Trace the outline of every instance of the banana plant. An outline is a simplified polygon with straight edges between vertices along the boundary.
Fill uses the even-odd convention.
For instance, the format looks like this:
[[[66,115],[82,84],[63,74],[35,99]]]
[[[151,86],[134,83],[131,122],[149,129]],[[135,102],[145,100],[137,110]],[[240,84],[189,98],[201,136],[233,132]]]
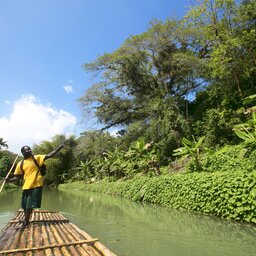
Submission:
[[[252,118],[245,123],[241,124],[238,124],[234,126],[233,130],[239,138],[243,139],[246,144],[248,144],[256,142],[256,112],[252,113]]]
[[[91,172],[91,167],[90,169],[91,161],[92,160],[86,160],[86,162],[80,161],[80,162],[79,166],[75,168],[76,172],[74,176],[72,178],[75,180],[86,180],[92,177],[94,175]]]
[[[243,104],[246,105],[251,104],[255,104],[256,100],[256,94],[252,94],[254,95],[247,96],[247,97],[243,99]],[[243,111],[245,114],[252,113],[256,112],[256,105],[249,107],[248,109],[248,107],[244,110],[246,111]]]
[[[125,171],[126,167],[126,163],[124,157],[124,152],[122,151],[117,147],[115,147],[115,149],[113,152],[109,151],[105,153],[106,166],[108,166],[108,169],[109,175],[113,177],[118,179],[124,176]]]
[[[160,174],[160,170],[159,166],[160,158],[157,150],[153,144],[153,142],[147,143],[142,139],[136,141],[129,149],[125,155],[126,158],[132,167],[133,168],[129,171],[131,176],[137,173],[141,173],[145,174],[154,173],[155,175],[159,175]]]
[[[182,156],[185,158],[190,157],[194,158],[196,165],[198,170],[201,170],[200,157],[200,153],[202,146],[202,144],[205,138],[205,136],[202,137],[197,141],[194,136],[192,136],[193,140],[188,140],[187,138],[183,138],[182,141],[183,147],[178,148],[174,150],[173,151],[173,156]]]

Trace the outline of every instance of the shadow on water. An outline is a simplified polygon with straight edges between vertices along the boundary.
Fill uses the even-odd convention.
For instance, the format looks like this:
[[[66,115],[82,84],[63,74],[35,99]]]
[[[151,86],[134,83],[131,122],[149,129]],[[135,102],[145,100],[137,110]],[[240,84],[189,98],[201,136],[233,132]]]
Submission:
[[[55,189],[44,189],[42,208],[59,211],[74,223],[94,237],[98,237],[104,244],[119,255],[146,256],[182,256],[186,255],[193,256],[239,256],[256,255],[256,226],[237,222],[227,221],[214,217],[201,215],[189,212],[183,212],[158,206],[132,202],[122,198],[116,198],[104,195],[82,191],[70,190],[59,191]],[[4,226],[9,220],[20,205],[20,201],[21,191],[12,191],[0,197],[0,227]]]

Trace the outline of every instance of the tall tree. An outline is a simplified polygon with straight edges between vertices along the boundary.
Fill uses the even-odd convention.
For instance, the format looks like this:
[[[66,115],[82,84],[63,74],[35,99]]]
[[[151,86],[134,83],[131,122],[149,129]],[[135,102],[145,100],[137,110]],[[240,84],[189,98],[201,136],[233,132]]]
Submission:
[[[114,150],[116,146],[120,143],[118,138],[112,136],[107,132],[91,131],[87,131],[80,134],[82,135],[77,139],[77,144],[74,150],[74,154],[79,157],[78,158],[79,162],[82,161],[90,160],[94,158],[103,157],[103,156],[105,152]]]
[[[193,7],[186,17],[184,22],[187,22],[189,28],[193,33],[194,40],[193,45],[197,50],[200,57],[205,59],[208,67],[210,77],[216,81],[215,85],[224,92],[224,100],[231,101],[229,100],[239,98],[240,106],[237,106],[237,100],[234,107],[241,107],[242,98],[251,94],[255,84],[255,69],[256,63],[255,40],[255,11],[256,5],[255,1],[246,1],[238,6],[234,0],[197,0],[197,5]]]
[[[105,54],[93,62],[83,65],[86,71],[101,75],[98,83],[92,86],[80,100],[80,102],[84,111],[91,107],[95,109],[95,114],[99,121],[106,128],[118,125],[126,126],[143,121],[151,130],[148,134],[152,134],[155,140],[159,140],[166,136],[172,131],[176,140],[180,137],[184,126],[180,126],[176,121],[183,119],[185,125],[188,112],[185,98],[194,90],[202,86],[203,63],[201,59],[196,56],[187,43],[184,35],[180,26],[180,22],[176,20],[168,20],[165,22],[153,21],[150,28],[145,33],[128,38],[121,47],[111,54]]]
[[[238,142],[232,131],[232,127],[237,123],[243,122],[244,116],[240,110],[243,106],[243,99],[251,94],[255,93],[255,87],[256,83],[255,78],[256,65],[255,60],[256,55],[255,46],[256,41],[255,30],[255,1],[248,0],[238,4],[232,0],[198,0],[195,5],[186,16],[183,21],[187,29],[187,33],[191,35],[191,46],[197,52],[199,57],[204,59],[207,70],[205,78],[207,82],[206,90],[197,94],[194,102],[190,104],[190,110],[197,125],[193,124],[196,134],[201,136],[206,135],[206,142],[208,146],[213,146],[230,142],[234,143]]]

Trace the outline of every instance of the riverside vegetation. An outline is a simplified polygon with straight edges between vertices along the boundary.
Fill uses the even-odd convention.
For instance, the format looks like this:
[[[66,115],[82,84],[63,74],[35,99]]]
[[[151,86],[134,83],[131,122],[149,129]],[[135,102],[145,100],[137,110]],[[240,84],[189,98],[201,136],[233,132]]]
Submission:
[[[102,129],[85,131],[77,138],[73,136],[57,135],[50,141],[44,141],[33,147],[34,153],[49,152],[64,141],[66,145],[56,158],[48,160],[47,165],[48,172],[44,179],[47,185],[96,191],[124,197],[137,201],[150,202],[181,209],[191,210],[235,220],[256,223],[256,190],[255,186],[256,170],[256,97],[255,93],[256,83],[256,35],[256,1],[246,0],[238,2],[231,0],[198,0],[182,19],[169,18],[165,21],[152,20],[149,29],[141,34],[129,37],[115,52],[105,54],[92,62],[84,64],[85,71],[98,75],[97,80],[79,99],[85,118],[95,117]],[[15,157],[13,153],[7,150],[8,142],[0,137],[0,175],[4,178]],[[114,136],[110,134],[111,129],[118,130]]]

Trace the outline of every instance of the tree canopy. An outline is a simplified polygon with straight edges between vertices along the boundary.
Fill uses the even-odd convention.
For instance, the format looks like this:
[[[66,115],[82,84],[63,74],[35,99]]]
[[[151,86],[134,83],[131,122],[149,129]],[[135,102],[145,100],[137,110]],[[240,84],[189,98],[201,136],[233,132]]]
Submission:
[[[163,147],[169,148],[177,146],[184,136],[191,137],[192,133],[206,136],[206,141],[210,146],[235,141],[234,135],[230,135],[233,125],[244,118],[243,114],[237,111],[243,107],[243,99],[255,92],[255,68],[256,64],[255,41],[255,1],[243,1],[240,5],[232,0],[199,0],[182,19],[169,19],[165,21],[153,20],[148,30],[141,34],[129,37],[115,52],[102,55],[91,63],[84,64],[85,71],[97,75],[97,81],[79,100],[84,112],[93,109],[96,117],[105,129],[116,126],[123,127],[126,131],[126,136],[132,133],[135,140],[142,136],[149,140],[153,140]],[[214,122],[210,122],[211,117],[216,117]]]
[[[95,75],[95,82],[79,99],[84,114],[93,113],[100,125],[99,131],[84,131],[78,138],[61,135],[54,137],[52,141],[45,141],[34,147],[35,153],[47,153],[66,140],[65,150],[61,151],[58,157],[49,160],[48,164],[51,171],[46,178],[47,184],[57,184],[67,179],[89,180],[94,177],[101,179],[105,177],[112,179],[131,177],[138,174],[153,175],[159,174],[159,166],[166,166],[176,158],[175,149],[181,149],[196,161],[196,166],[201,166],[199,160],[201,147],[210,151],[226,145],[238,145],[241,137],[246,135],[244,130],[235,130],[251,122],[251,115],[256,109],[255,89],[256,85],[256,2],[252,0],[245,0],[238,4],[235,0],[197,0],[186,15],[180,19],[170,18],[164,21],[152,20],[149,29],[141,34],[131,36],[114,52],[105,54],[90,63],[83,64],[85,72]],[[110,128],[120,129],[115,136],[108,132]],[[7,147],[6,142],[0,137],[0,147]],[[9,163],[5,157],[2,161],[3,167]]]

